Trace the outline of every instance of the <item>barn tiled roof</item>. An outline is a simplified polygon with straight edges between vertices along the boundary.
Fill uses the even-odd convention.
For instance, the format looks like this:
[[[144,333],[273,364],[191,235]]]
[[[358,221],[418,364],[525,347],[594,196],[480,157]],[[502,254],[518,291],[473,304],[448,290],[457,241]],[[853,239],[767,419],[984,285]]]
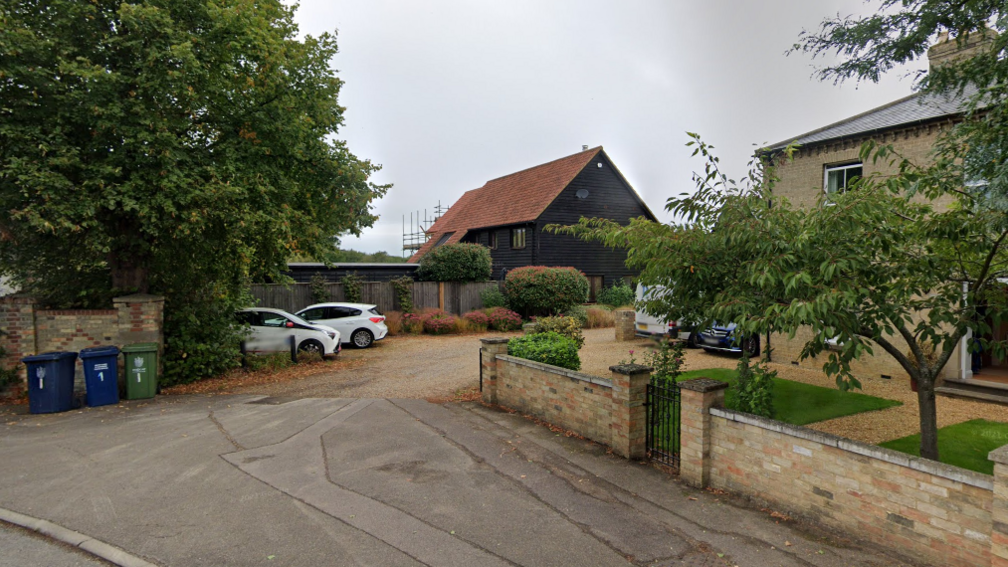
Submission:
[[[566,157],[488,181],[481,188],[468,191],[439,219],[427,231],[431,238],[410,258],[409,262],[416,262],[440,240],[434,235],[455,232],[445,244],[460,242],[468,230],[479,228],[535,221],[563,190],[603,148],[599,146]]]
[[[956,116],[964,111],[966,102],[976,90],[958,97],[942,95],[923,95],[919,93],[897,100],[882,106],[770,146],[766,149],[771,151],[785,148],[790,143],[805,145],[831,140],[851,137],[902,126],[925,122],[944,117]]]

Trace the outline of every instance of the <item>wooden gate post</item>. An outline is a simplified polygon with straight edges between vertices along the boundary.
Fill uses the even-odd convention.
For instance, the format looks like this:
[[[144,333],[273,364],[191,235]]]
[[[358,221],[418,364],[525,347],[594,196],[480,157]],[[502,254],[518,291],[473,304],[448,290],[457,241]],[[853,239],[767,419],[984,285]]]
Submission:
[[[444,282],[438,282],[438,305],[439,309],[444,310],[445,308],[445,297]]]

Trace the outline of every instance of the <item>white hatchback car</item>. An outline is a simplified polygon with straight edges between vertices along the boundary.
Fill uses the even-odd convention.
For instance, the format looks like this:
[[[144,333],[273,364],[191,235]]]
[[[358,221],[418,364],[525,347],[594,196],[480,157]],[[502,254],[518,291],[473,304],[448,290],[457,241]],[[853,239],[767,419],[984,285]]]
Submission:
[[[332,327],[339,331],[345,343],[350,344],[358,348],[366,348],[372,345],[374,341],[383,339],[388,332],[384,317],[373,304],[346,303],[321,303],[306,307],[296,313],[301,317],[313,323]]]
[[[341,350],[340,332],[328,326],[310,323],[298,316],[279,309],[265,308],[250,308],[238,312],[237,316],[240,322],[250,325],[251,333],[246,343],[247,350],[254,352],[281,352],[290,350],[292,336],[299,352],[316,352],[322,355],[338,354]]]

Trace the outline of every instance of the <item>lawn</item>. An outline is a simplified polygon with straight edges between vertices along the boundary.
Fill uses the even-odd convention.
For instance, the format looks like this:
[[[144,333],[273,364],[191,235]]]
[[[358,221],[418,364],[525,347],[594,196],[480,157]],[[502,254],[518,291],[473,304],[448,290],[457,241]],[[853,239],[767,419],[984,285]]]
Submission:
[[[844,392],[834,388],[826,388],[778,378],[774,382],[774,419],[796,425],[802,425],[869,411],[879,410],[901,405],[901,402],[850,392]],[[684,372],[678,381],[704,377],[734,384],[737,374],[735,369],[717,368]],[[735,408],[735,388],[729,388],[726,393],[725,405],[729,408]]]
[[[981,419],[977,419],[940,428],[938,434],[939,457],[941,462],[993,476],[993,463],[987,459],[989,452],[1002,446],[1008,444],[1008,423],[993,422]],[[881,443],[880,446],[919,457],[920,434],[909,436]]]

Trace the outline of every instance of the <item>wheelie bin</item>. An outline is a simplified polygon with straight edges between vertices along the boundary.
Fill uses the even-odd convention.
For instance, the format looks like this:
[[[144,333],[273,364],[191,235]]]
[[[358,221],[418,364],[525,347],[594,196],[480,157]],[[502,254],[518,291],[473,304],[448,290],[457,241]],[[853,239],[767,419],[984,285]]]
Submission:
[[[48,352],[26,357],[21,360],[27,367],[29,403],[29,413],[38,414],[60,412],[72,409],[75,371],[75,365],[77,357],[77,352]]]
[[[158,367],[157,363],[158,343],[137,343],[123,347],[122,352],[125,359],[124,371],[126,379],[126,399],[131,400],[153,398],[157,392]]]
[[[119,403],[118,376],[118,363],[119,349],[115,346],[100,346],[82,349],[78,355],[83,363],[86,389],[86,402],[88,406],[93,407]]]

